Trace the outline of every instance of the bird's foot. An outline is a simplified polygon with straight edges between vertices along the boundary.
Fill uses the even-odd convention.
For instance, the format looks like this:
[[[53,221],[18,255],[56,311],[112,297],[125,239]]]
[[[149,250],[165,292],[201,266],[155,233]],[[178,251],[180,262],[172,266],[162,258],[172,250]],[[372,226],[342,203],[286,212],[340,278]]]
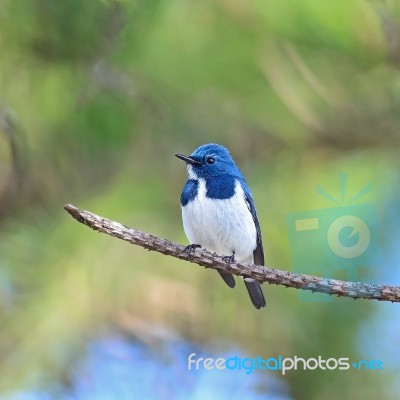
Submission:
[[[186,252],[188,257],[193,253],[195,252],[196,248],[201,248],[201,245],[197,244],[191,244],[187,246],[186,246],[184,250],[185,254]]]
[[[231,256],[224,256],[223,255],[222,260],[228,264],[228,272],[230,269],[230,264],[234,263],[235,261],[234,254],[235,256],[234,252]]]

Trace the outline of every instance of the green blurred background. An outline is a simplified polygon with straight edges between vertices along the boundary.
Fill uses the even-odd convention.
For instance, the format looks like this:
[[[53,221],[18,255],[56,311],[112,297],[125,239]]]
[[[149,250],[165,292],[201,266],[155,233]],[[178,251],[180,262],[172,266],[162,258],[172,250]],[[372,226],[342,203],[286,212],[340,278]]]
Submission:
[[[367,331],[370,358],[386,358],[379,348],[383,341],[399,349],[400,341],[387,337],[388,332],[400,334],[400,322],[387,326],[384,318],[378,330],[364,328],[385,309],[392,317],[398,310],[396,305],[336,298],[329,302],[301,302],[296,290],[264,285],[269,307],[258,312],[252,307],[242,284],[231,292],[213,272],[94,233],[73,221],[63,210],[64,203],[71,203],[144,231],[185,244],[178,199],[186,177],[183,164],[173,156],[177,153],[189,154],[202,143],[215,142],[228,146],[252,189],[262,228],[267,265],[292,270],[286,219],[288,213],[333,206],[314,191],[319,183],[335,196],[339,194],[338,173],[348,172],[348,191],[353,194],[370,182],[375,189],[359,202],[374,202],[383,228],[390,221],[392,230],[381,229],[382,247],[389,246],[400,220],[398,196],[400,129],[400,9],[399,1],[231,0],[136,0],[104,1],[1,0],[0,11],[0,393],[46,387],[55,381],[68,381],[69,374],[91,340],[118,331],[156,347],[157,331],[169,331],[183,339],[206,347],[215,355],[235,345],[249,356],[364,357],[367,353],[359,331]],[[345,399],[399,398],[398,367],[385,364],[385,371],[294,371],[283,378],[293,399]],[[395,283],[396,264],[373,273],[379,283]],[[385,260],[394,258],[385,252]]]

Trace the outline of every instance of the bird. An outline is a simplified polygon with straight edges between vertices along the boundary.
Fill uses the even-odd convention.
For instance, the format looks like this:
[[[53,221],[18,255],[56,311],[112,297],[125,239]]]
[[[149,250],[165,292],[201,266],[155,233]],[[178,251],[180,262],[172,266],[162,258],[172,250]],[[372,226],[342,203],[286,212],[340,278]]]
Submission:
[[[186,163],[188,178],[183,188],[180,199],[183,225],[186,236],[191,244],[187,248],[192,250],[196,247],[200,247],[224,256],[225,261],[230,263],[237,261],[264,266],[264,254],[261,231],[253,198],[250,190],[243,175],[226,147],[215,143],[203,144],[193,151],[191,155],[175,154],[175,156]],[[266,306],[266,302],[259,282],[251,278],[245,277],[244,282],[253,305],[258,309]],[[223,271],[218,271],[225,282],[230,288],[235,288],[235,279],[231,273]]]

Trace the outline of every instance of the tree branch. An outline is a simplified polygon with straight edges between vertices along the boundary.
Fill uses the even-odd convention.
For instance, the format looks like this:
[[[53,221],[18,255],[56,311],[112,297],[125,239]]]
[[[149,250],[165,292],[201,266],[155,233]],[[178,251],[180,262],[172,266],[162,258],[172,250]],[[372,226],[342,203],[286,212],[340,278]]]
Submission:
[[[271,268],[235,262],[230,264],[222,260],[222,256],[203,249],[197,249],[189,254],[185,246],[133,229],[114,221],[107,219],[85,210],[80,209],[69,204],[63,207],[73,218],[96,231],[104,233],[117,238],[148,249],[183,260],[198,264],[205,267],[227,272],[244,277],[250,277],[262,282],[300,289],[357,299],[372,299],[383,301],[400,302],[400,287],[384,285],[375,285],[358,282],[348,282],[339,280],[323,278],[285,271],[278,270]]]

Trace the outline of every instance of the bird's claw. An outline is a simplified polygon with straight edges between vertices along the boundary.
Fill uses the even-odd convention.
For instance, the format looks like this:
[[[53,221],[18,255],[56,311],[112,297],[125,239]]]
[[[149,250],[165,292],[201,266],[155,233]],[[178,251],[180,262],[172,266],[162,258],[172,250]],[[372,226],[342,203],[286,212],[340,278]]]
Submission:
[[[192,253],[194,253],[196,249],[196,248],[200,248],[202,246],[198,244],[191,244],[187,246],[186,246],[184,250],[185,254],[186,252],[189,257]]]
[[[223,255],[222,260],[225,262],[229,264],[233,263],[235,261],[234,254],[230,255],[232,256],[224,256]]]

